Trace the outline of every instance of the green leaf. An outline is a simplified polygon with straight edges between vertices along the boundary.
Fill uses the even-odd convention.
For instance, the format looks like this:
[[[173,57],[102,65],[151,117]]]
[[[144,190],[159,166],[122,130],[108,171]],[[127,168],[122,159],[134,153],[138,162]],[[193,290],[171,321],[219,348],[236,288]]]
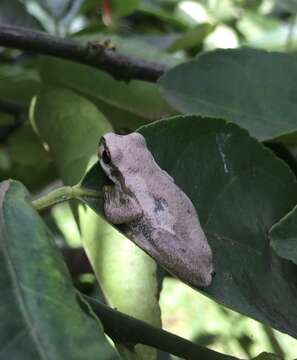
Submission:
[[[204,290],[206,294],[220,303],[296,337],[297,327],[294,320],[297,316],[295,282],[296,274],[290,263],[277,257],[269,245],[268,230],[297,203],[297,185],[294,175],[285,164],[274,156],[272,152],[250,137],[247,132],[230,123],[221,120],[200,118],[196,116],[183,116],[169,119],[144,127],[139,130],[146,138],[148,146],[159,165],[169,173],[192,200],[197,210],[202,224],[214,253],[215,266],[217,274],[210,287]],[[106,181],[97,163],[82,181],[84,186],[93,188],[96,179],[97,189]],[[97,212],[102,214],[102,201],[84,200]]]
[[[274,224],[270,231],[269,236],[271,240],[271,246],[280,257],[290,260],[296,264],[297,264],[297,208],[296,206],[278,222]]]
[[[297,128],[295,117],[297,110],[297,86],[294,80],[297,75],[297,65],[295,56],[286,54],[264,52],[266,51],[247,49],[219,50],[207,53],[190,62],[182,64],[168,71],[159,81],[162,93],[170,104],[183,113],[195,113],[202,116],[217,117],[232,121],[249,130],[252,135],[261,140],[267,140],[293,132]]]
[[[40,89],[40,82],[39,75],[33,70],[23,69],[19,67],[6,65],[2,65],[0,68],[0,98],[3,99],[13,100],[20,103],[28,106],[32,98]]]
[[[207,35],[208,35],[213,31],[215,27],[213,25],[206,23],[202,23],[190,29],[186,32],[180,37],[171,44],[168,49],[169,52],[176,52],[176,51],[189,49],[193,47],[201,44]]]
[[[13,181],[5,181],[0,184],[0,261],[1,304],[0,309],[1,322],[0,329],[0,343],[1,359],[68,359],[78,360],[83,359],[116,359],[116,354],[104,335],[102,327],[99,322],[82,312],[77,301],[76,294],[63,259],[54,242],[51,234],[39,216],[28,201],[29,194],[21,183]]]
[[[66,184],[72,185],[78,182],[90,164],[91,156],[96,154],[99,139],[101,135],[111,129],[110,125],[94,104],[85,98],[68,89],[48,87],[43,89],[37,97],[35,102],[32,106],[31,112],[32,116],[31,120],[41,137],[48,145],[53,158],[62,178]]]

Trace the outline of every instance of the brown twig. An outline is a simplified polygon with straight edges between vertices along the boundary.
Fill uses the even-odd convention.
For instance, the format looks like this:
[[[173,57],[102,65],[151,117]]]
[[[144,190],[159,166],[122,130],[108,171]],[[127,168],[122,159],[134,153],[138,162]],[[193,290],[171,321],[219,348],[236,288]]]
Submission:
[[[166,66],[156,63],[129,57],[118,53],[110,49],[98,46],[98,47],[89,46],[72,39],[61,38],[53,36],[43,32],[37,31],[31,29],[8,25],[0,25],[0,46],[11,48],[15,48],[36,53],[49,55],[70,60],[88,65],[106,71],[114,77],[118,79],[127,80],[134,79],[143,80],[151,82],[156,82],[159,77],[167,70]]]

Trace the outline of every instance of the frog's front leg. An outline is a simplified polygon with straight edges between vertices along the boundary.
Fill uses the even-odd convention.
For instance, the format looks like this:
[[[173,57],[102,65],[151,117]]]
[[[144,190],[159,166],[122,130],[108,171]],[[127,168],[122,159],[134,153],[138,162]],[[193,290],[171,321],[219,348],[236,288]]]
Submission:
[[[118,187],[114,186],[103,186],[104,204],[104,210],[106,217],[111,223],[116,224],[122,224],[131,222],[142,216],[142,210],[139,204],[136,199],[128,194],[122,192]]]

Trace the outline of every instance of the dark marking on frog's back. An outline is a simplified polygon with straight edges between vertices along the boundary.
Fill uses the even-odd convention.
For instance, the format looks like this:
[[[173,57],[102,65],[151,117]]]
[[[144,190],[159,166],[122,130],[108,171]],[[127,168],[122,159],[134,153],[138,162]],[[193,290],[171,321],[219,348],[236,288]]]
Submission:
[[[150,224],[145,222],[141,219],[137,221],[131,221],[133,222],[129,223],[129,226],[133,233],[137,235],[138,234],[142,234],[146,239],[150,239],[152,235],[153,230]]]
[[[168,208],[168,204],[166,200],[162,198],[155,198],[154,196],[154,212],[155,214],[161,211],[163,211]]]

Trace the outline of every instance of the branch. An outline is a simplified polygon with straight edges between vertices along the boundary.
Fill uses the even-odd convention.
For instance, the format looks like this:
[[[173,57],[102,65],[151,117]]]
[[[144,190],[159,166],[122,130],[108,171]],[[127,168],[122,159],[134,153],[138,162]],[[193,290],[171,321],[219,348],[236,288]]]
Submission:
[[[164,330],[152,326],[144,322],[112,309],[96,300],[82,294],[83,299],[88,302],[94,312],[98,317],[102,323],[105,331],[110,337],[116,341],[124,343],[137,344],[139,343],[153,347],[188,360],[235,360],[236,358],[202,347]]]
[[[112,49],[93,43],[85,45],[72,39],[61,38],[52,36],[46,33],[30,29],[7,25],[0,25],[0,46],[11,48],[15,48],[36,53],[49,55],[70,60],[91,66],[107,72],[111,75],[118,79],[128,80],[133,79],[143,80],[151,82],[156,82],[161,75],[167,70],[166,66],[160,64],[134,58],[119,54]]]

